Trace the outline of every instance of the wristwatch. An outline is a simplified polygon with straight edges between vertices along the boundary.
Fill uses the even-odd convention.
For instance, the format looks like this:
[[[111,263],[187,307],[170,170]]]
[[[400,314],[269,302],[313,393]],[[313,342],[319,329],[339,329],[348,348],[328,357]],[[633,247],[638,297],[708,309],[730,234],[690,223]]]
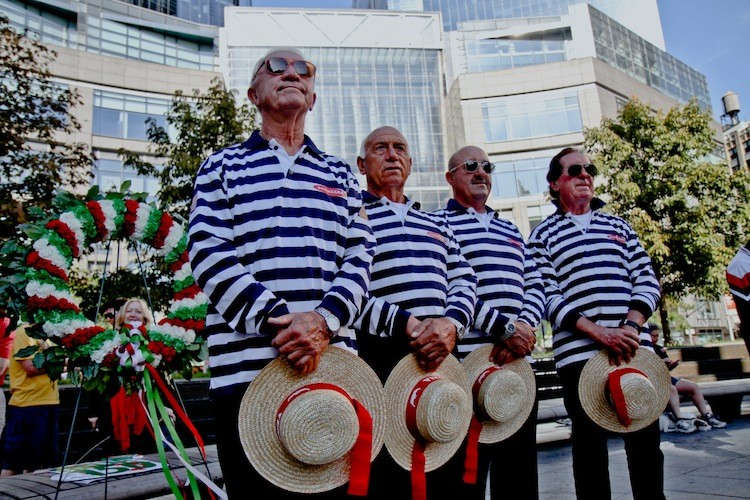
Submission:
[[[338,318],[330,311],[322,307],[318,307],[313,310],[321,315],[325,321],[331,337],[335,336],[338,332],[341,326]]]
[[[505,332],[500,338],[501,341],[507,340],[509,338],[515,333],[516,329],[516,327],[514,323],[509,321],[505,325],[504,330],[505,328]]]
[[[640,325],[634,321],[627,319],[623,319],[620,323],[619,327],[628,326],[629,326],[633,328],[639,333],[640,333],[641,329]]]
[[[451,317],[447,317],[448,321],[449,320],[455,325],[456,329],[456,336],[459,341],[463,339],[466,330],[463,324],[462,324],[457,320]]]

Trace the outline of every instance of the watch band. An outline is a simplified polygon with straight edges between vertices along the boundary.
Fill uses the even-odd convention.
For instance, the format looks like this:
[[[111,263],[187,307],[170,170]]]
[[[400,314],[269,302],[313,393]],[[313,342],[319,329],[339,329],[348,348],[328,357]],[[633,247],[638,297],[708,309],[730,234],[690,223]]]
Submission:
[[[511,337],[515,332],[516,331],[515,324],[511,322],[509,322],[504,325],[504,332],[499,338],[499,340],[504,341]]]
[[[621,321],[620,326],[621,327],[625,326],[629,326],[633,328],[638,332],[640,333],[641,329],[641,326],[633,320],[625,319]]]

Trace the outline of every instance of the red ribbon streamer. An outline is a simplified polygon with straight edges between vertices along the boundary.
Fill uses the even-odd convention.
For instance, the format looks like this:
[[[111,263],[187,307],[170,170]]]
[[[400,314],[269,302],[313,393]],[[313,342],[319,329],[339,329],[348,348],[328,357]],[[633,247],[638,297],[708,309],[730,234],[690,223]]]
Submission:
[[[646,374],[638,369],[626,367],[615,370],[609,373],[607,388],[612,399],[614,406],[616,415],[621,424],[627,427],[631,425],[632,421],[628,414],[627,409],[626,402],[622,391],[621,380],[623,376],[629,373],[636,373],[642,375],[647,378]]]
[[[472,390],[474,406],[474,414],[472,417],[467,440],[463,481],[467,484],[476,484],[478,464],[478,447],[482,426],[477,414],[479,410],[476,403],[478,398],[479,391],[482,385],[486,380],[488,376],[494,372],[502,369],[501,367],[493,365],[484,370],[477,378],[472,386]]]
[[[419,380],[410,393],[407,401],[406,410],[406,425],[411,435],[416,439],[412,451],[412,467],[411,471],[412,495],[412,500],[426,500],[425,452],[426,444],[418,429],[416,419],[416,415],[418,404],[426,388],[432,383],[440,379],[440,377],[434,375],[430,375]]]
[[[206,460],[205,446],[201,436],[186,414],[185,414],[180,405],[162,379],[155,368],[148,363],[144,366],[148,369],[160,390],[167,398],[169,404],[177,416],[183,422],[193,435],[199,448],[204,461]]]

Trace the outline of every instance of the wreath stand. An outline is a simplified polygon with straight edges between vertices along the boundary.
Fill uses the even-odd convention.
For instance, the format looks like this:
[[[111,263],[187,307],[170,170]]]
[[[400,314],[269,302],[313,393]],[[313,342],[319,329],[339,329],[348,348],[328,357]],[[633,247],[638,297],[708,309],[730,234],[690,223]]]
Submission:
[[[195,438],[200,450],[204,468],[208,471],[204,444],[201,437],[184,411],[184,402],[174,386],[179,402],[163,379],[178,371],[192,368],[191,361],[205,357],[205,340],[200,334],[204,327],[207,299],[193,279],[187,255],[187,240],[184,228],[169,215],[138,199],[128,197],[122,193],[110,193],[102,197],[96,188],[91,188],[84,203],[65,192],[58,193],[55,205],[64,211],[41,223],[28,225],[23,229],[33,241],[32,249],[25,255],[22,277],[16,281],[28,298],[24,319],[33,325],[27,330],[30,336],[43,341],[52,340],[53,346],[41,352],[34,346],[20,351],[19,356],[34,356],[34,365],[45,369],[52,380],[58,380],[67,365],[71,374],[80,371],[76,401],[55,495],[57,499],[64,476],[74,428],[84,387],[102,393],[116,386],[123,386],[128,393],[145,390],[145,404],[165,477],[176,498],[182,499],[184,485],[174,478],[166,458],[165,443],[185,466],[192,498],[200,498],[198,479],[205,484],[210,497],[227,498],[223,491],[191,464],[180,438],[167,414],[162,395]],[[149,329],[129,326],[118,331],[107,330],[84,317],[71,294],[68,283],[68,272],[73,259],[79,257],[96,242],[108,242],[95,317],[100,313],[111,243],[125,238],[135,243],[135,251],[149,306],[153,310],[150,294],[138,248],[139,243],[151,246],[157,254],[162,255],[172,271],[174,294],[167,317]],[[172,442],[162,435],[159,420],[164,422]],[[108,478],[105,468],[105,498]]]

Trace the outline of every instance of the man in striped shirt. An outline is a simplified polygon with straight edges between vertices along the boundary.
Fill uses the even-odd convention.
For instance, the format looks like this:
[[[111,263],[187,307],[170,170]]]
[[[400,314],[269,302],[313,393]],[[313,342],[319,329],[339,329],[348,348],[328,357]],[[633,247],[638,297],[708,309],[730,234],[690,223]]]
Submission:
[[[244,142],[212,154],[202,165],[197,176],[189,230],[189,254],[194,277],[209,299],[206,327],[211,375],[210,393],[216,415],[217,445],[227,491],[230,497],[285,498],[286,492],[270,484],[253,470],[240,444],[237,420],[240,401],[249,383],[264,366],[280,354],[302,375],[316,370],[321,352],[330,343],[354,349],[354,332],[348,328],[360,312],[367,289],[374,250],[374,239],[362,207],[361,192],[354,173],[345,161],[321,152],[304,133],[305,115],[315,104],[314,81],[316,68],[295,49],[275,49],[257,61],[247,95],[260,112],[263,124]]]
[[[740,248],[728,266],[726,273],[727,281],[736,306],[740,321],[740,335],[743,339],[749,352],[750,352],[750,240],[744,246]]]
[[[609,499],[611,495],[608,466],[607,432],[592,421],[582,409],[578,392],[578,382],[584,364],[600,350],[606,349],[613,364],[629,361],[643,339],[650,346],[649,334],[640,328],[654,311],[660,299],[660,288],[649,258],[631,227],[621,218],[601,212],[602,201],[594,197],[594,181],[597,171],[584,153],[572,148],[565,148],[551,160],[547,178],[556,211],[533,230],[527,244],[544,281],[548,317],[553,326],[553,345],[556,364],[563,387],[565,405],[572,422],[572,446],[575,483],[578,498]],[[640,431],[623,434],[634,499],[663,499],[663,462],[658,425],[657,421]]]
[[[369,363],[384,383],[399,359],[413,351],[421,367],[427,371],[433,370],[452,352],[457,341],[471,322],[476,298],[476,278],[469,264],[462,256],[452,232],[443,219],[419,209],[419,205],[404,196],[404,187],[413,167],[407,141],[396,128],[382,127],[371,132],[363,142],[357,162],[360,172],[366,176],[367,188],[363,195],[364,205],[377,242],[368,299],[362,314],[355,323],[360,356]],[[410,498],[410,474],[397,465],[384,450],[375,460],[370,485],[372,498]],[[439,469],[427,474],[428,498],[451,498]]]
[[[454,198],[436,214],[447,219],[461,247],[461,251],[476,273],[478,280],[474,323],[457,346],[459,357],[463,358],[471,351],[487,344],[493,344],[492,360],[500,365],[531,354],[536,341],[535,330],[544,312],[544,296],[541,277],[525,254],[525,244],[521,233],[513,223],[499,217],[497,212],[485,205],[492,191],[492,171],[494,167],[485,151],[475,146],[467,146],[455,152],[449,160],[446,178],[452,189]],[[537,457],[536,452],[536,400],[534,408],[523,427],[507,439],[493,444],[480,444],[476,485],[466,485],[461,498],[484,500],[487,477],[489,472],[491,498],[506,497],[509,486],[508,478],[512,478],[514,498],[525,499],[538,499]],[[463,454],[459,453],[456,460],[461,460]]]

